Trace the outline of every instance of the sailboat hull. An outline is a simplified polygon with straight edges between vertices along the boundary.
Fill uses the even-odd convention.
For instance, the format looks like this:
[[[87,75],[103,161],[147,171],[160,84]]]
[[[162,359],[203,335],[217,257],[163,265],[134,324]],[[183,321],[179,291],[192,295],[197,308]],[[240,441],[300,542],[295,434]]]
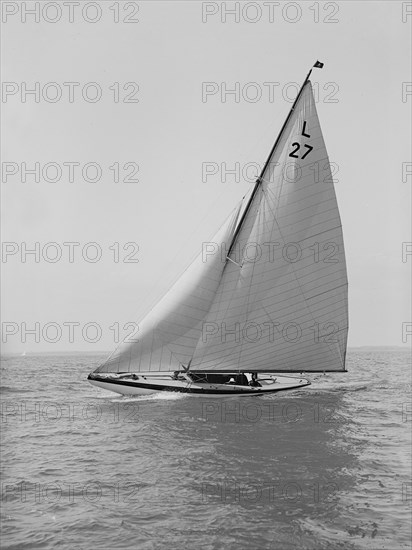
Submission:
[[[176,380],[169,376],[162,374],[158,375],[148,374],[131,375],[101,374],[93,373],[87,378],[92,385],[123,395],[146,395],[164,392],[175,392],[187,394],[193,396],[212,397],[257,396],[269,393],[277,393],[300,388],[310,385],[308,379],[279,376],[271,374],[264,374],[259,376],[259,386],[255,387],[247,385],[226,383],[222,384],[216,383],[198,382],[194,383],[189,377],[184,377],[180,380]]]

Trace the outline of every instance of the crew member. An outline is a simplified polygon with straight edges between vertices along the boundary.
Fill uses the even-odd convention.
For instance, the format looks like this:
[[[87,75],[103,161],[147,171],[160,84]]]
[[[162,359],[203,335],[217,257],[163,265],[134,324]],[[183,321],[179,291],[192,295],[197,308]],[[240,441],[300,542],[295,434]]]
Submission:
[[[258,381],[257,379],[257,375],[254,371],[254,373],[251,373],[251,381],[249,383],[250,386],[255,387],[261,387],[261,385]]]

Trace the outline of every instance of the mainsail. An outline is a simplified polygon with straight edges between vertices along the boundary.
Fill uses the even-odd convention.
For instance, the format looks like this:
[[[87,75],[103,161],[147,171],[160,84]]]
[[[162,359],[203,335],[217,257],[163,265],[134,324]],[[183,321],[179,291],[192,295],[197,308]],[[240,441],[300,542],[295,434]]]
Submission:
[[[189,365],[192,371],[297,372],[344,371],[348,325],[347,280],[341,224],[329,161],[319,122],[311,85],[308,75],[258,181],[239,223],[237,210],[213,240],[229,252],[227,257],[216,254],[204,264],[199,257],[141,323],[134,342],[123,343],[97,371],[104,372],[172,371]]]
[[[240,228],[237,232],[220,285],[205,321],[202,337],[199,341],[191,365],[192,370],[291,372],[344,371],[348,325],[347,280],[341,223],[335,195],[330,165],[321,131],[310,81],[306,80],[277,144],[268,160]]]

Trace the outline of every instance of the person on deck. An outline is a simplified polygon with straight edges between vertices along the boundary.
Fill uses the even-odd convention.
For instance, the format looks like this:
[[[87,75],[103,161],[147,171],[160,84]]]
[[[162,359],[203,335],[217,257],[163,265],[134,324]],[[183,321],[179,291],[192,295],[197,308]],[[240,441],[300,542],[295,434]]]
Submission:
[[[256,373],[252,373],[251,375],[251,379],[249,383],[250,386],[255,387],[261,387],[261,385],[258,381],[257,379],[257,375]]]

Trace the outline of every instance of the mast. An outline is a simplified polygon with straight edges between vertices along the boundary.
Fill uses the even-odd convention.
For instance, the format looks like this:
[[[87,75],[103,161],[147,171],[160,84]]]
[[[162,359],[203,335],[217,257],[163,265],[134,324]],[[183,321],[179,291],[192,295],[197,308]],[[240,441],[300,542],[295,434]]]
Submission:
[[[227,259],[229,257],[238,234],[242,227],[244,221],[254,198],[262,182],[263,176],[269,164],[275,150],[282,136],[288,122],[292,114],[305,86],[309,80],[313,67],[323,68],[323,63],[316,61],[315,63],[308,73],[297,95],[291,108],[281,129],[269,154],[262,170],[256,181],[254,188],[247,204],[237,227],[234,233],[232,241],[227,255]]]

